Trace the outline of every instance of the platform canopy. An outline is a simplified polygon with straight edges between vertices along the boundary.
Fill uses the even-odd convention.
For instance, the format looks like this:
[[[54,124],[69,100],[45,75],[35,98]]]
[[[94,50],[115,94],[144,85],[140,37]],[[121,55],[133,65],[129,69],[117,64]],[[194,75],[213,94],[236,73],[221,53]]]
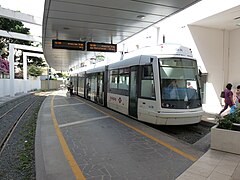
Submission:
[[[198,2],[200,0],[46,0],[45,2],[43,22],[43,49],[46,59],[51,66],[57,70],[68,70],[69,66],[80,59],[84,59],[86,55],[94,52],[83,50],[73,50],[52,48],[52,40],[66,40],[87,42],[118,44],[149,27],[174,14],[179,12],[192,5]]]

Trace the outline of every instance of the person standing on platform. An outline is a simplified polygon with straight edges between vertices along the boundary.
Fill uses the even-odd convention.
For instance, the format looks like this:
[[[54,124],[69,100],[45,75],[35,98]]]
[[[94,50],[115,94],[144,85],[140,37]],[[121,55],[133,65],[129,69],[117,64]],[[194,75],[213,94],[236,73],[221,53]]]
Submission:
[[[233,97],[233,92],[231,91],[232,87],[232,84],[230,83],[229,82],[226,86],[225,90],[224,88],[224,93],[225,95],[224,100],[225,104],[223,109],[220,111],[219,115],[221,115],[228,107],[229,105],[230,109],[234,104]]]
[[[71,81],[69,86],[70,96],[74,95],[73,94],[73,85]]]

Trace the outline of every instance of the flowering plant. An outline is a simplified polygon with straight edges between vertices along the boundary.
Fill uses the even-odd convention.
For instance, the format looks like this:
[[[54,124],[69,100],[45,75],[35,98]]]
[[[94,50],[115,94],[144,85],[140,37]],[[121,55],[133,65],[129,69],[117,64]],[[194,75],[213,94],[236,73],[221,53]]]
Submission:
[[[6,60],[0,57],[0,72],[7,73],[8,75],[9,71],[9,62]]]

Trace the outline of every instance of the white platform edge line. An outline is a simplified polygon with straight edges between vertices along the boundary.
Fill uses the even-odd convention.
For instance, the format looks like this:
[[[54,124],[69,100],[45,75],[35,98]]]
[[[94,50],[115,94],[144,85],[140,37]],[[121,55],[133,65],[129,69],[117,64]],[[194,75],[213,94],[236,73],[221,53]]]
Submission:
[[[53,107],[59,107],[72,106],[77,105],[84,104],[86,103],[74,103],[76,104],[71,104],[57,105]]]
[[[92,121],[98,120],[102,119],[109,118],[109,116],[101,116],[103,117],[92,118],[88,119],[75,122],[63,124],[59,125],[60,128],[73,125],[79,124]]]

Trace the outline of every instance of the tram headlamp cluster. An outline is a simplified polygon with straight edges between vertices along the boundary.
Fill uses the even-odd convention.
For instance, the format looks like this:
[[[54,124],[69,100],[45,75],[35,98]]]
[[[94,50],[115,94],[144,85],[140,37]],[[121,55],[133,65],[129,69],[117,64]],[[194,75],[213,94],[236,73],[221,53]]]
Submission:
[[[175,105],[167,103],[162,103],[162,107],[165,108],[174,108],[175,106]]]

